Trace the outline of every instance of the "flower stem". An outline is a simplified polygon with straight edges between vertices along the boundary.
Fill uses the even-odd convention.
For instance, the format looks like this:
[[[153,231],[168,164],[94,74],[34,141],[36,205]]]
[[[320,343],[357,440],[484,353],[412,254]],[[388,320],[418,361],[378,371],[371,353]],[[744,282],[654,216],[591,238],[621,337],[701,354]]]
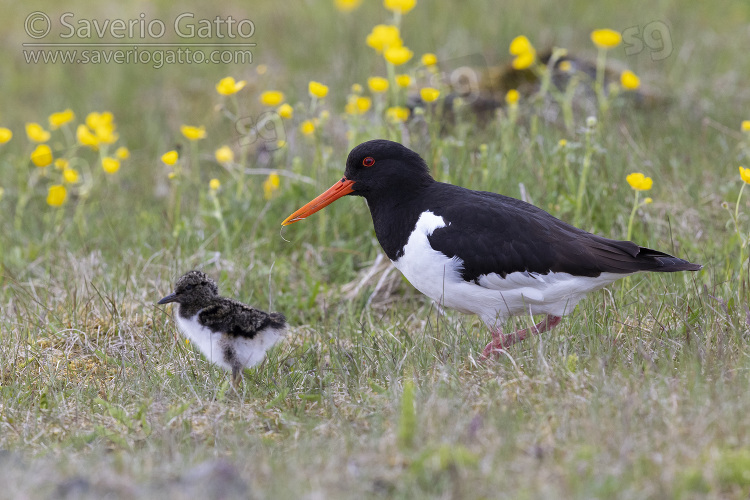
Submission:
[[[639,191],[635,190],[635,196],[633,206],[630,215],[628,224],[627,235],[626,240],[630,241],[632,237],[633,222],[637,209],[639,206]]]

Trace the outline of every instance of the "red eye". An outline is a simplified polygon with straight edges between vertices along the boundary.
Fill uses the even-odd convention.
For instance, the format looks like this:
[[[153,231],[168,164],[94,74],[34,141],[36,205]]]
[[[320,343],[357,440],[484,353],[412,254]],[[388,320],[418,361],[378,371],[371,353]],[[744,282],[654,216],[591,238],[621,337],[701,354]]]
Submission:
[[[362,164],[366,167],[370,167],[374,165],[376,163],[375,162],[374,158],[370,157],[366,157],[365,159],[364,157]]]

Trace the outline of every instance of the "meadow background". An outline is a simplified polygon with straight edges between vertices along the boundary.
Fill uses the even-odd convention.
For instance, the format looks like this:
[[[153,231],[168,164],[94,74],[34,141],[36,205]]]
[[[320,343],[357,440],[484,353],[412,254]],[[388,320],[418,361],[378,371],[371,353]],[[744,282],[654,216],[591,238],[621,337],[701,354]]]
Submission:
[[[386,121],[378,95],[365,115],[346,114],[352,84],[366,85],[368,76],[387,76],[385,60],[364,42],[374,25],[394,21],[380,1],[365,1],[353,12],[340,12],[333,2],[138,2],[126,7],[114,2],[3,2],[0,23],[0,124],[14,133],[0,150],[0,498],[264,497],[268,498],[746,498],[750,489],[750,418],[746,241],[750,208],[737,167],[750,164],[750,133],[740,125],[750,118],[750,3],[738,1],[537,2],[420,0],[401,20],[401,37],[415,55],[404,67],[415,77],[409,94],[416,94],[430,74],[418,61],[428,51],[448,66],[469,61],[484,75],[511,62],[508,46],[516,35],[526,35],[540,52],[555,45],[592,62],[598,53],[588,37],[593,29],[642,30],[654,21],[664,23],[673,51],[663,59],[649,46],[628,56],[624,44],[608,52],[609,60],[636,73],[657,103],[617,100],[592,130],[579,112],[572,128],[539,116],[539,107],[522,95],[514,122],[506,109],[484,121],[465,111],[452,121],[428,110],[414,127]],[[395,273],[386,274],[367,208],[361,199],[344,199],[280,233],[281,220],[341,177],[351,143],[382,136],[407,141],[427,158],[440,180],[528,199],[559,217],[606,236],[624,240],[630,227],[634,241],[705,265],[700,273],[636,276],[590,296],[552,332],[517,345],[493,364],[475,362],[490,336],[478,319],[449,311],[444,315]],[[193,12],[196,20],[231,16],[255,22],[252,65],[27,64],[23,52],[25,18],[36,9],[57,20],[64,11],[78,19],[162,19],[168,26],[180,13]],[[233,392],[223,371],[211,366],[176,334],[170,308],[155,305],[184,271],[199,267],[218,279],[221,292],[262,308],[283,311],[292,326],[290,335]],[[271,109],[259,101],[263,90],[281,90],[294,115],[266,132],[280,137],[245,143],[235,124],[238,118],[255,120]],[[36,167],[29,156],[37,147],[24,130],[29,121],[43,126],[54,159],[67,159],[78,179],[52,165]],[[77,127],[93,112],[113,114],[90,118],[111,142],[94,151],[76,140]],[[625,180],[634,171],[652,177],[651,203],[638,206],[631,221],[635,192]],[[248,84],[230,97],[217,94],[216,83],[229,75]],[[51,131],[48,116],[70,108],[75,120]],[[130,153],[107,173],[101,163],[121,146]],[[590,162],[580,213],[576,214],[577,191],[585,160]],[[308,82],[326,83],[329,94],[312,105]],[[180,126],[206,127],[204,139],[189,141]],[[219,163],[214,152],[226,145],[235,161]],[[180,160],[168,166],[161,156],[174,149]],[[52,185],[65,185],[65,201],[58,192],[48,193]],[[301,130],[307,119],[315,126],[310,135]],[[524,326],[529,319],[516,319],[507,328]]]

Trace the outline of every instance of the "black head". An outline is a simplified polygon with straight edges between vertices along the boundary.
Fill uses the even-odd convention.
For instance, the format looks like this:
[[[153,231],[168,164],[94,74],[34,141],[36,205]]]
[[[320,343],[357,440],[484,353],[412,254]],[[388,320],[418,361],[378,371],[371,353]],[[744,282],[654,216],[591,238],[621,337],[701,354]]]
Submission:
[[[215,282],[203,272],[195,270],[191,270],[178,279],[176,283],[174,292],[158,301],[158,304],[164,304],[174,302],[181,304],[189,304],[209,302],[213,298],[218,296],[218,288]]]
[[[365,196],[371,193],[387,190],[415,189],[422,185],[432,182],[427,164],[417,153],[399,143],[387,140],[371,140],[356,146],[349,154],[346,165],[345,178],[353,182],[351,194]]]
[[[370,205],[383,199],[402,200],[414,195],[415,191],[434,182],[425,161],[415,152],[400,144],[389,140],[371,140],[357,146],[350,153],[347,160],[344,177],[327,190],[295,212],[282,222],[283,227],[303,219],[342,197],[351,194],[365,197]]]

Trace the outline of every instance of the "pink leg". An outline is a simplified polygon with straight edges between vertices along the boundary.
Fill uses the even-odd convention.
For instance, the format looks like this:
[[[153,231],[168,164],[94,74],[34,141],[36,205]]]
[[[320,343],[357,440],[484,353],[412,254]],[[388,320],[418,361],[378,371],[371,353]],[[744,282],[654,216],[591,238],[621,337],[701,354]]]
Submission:
[[[493,339],[485,348],[481,355],[481,359],[486,360],[492,355],[497,355],[499,351],[506,349],[515,343],[524,340],[529,333],[534,334],[542,333],[550,330],[560,323],[562,318],[558,316],[547,315],[544,320],[530,328],[519,330],[513,333],[507,334],[502,334],[499,328],[491,331]]]

